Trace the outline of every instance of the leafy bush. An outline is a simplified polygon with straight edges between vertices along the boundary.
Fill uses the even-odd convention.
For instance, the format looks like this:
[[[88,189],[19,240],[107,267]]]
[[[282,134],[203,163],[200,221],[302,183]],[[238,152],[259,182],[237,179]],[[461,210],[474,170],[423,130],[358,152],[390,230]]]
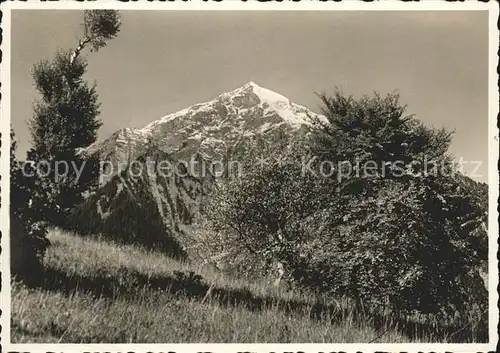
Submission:
[[[295,144],[289,148],[264,149],[261,154],[272,159],[276,156],[282,157],[262,167],[255,164],[256,158],[252,155],[241,177],[228,180],[220,185],[206,211],[208,221],[203,230],[213,237],[214,249],[223,254],[232,266],[254,268],[254,272],[262,271],[278,260],[284,267],[287,278],[300,286],[337,296],[346,295],[359,301],[392,309],[396,313],[449,313],[462,312],[475,303],[484,308],[487,304],[487,293],[479,273],[480,264],[487,260],[487,238],[485,232],[480,230],[486,219],[485,189],[456,171],[447,150],[451,142],[451,134],[443,129],[428,128],[412,116],[406,116],[397,95],[366,97],[356,99],[336,93],[333,97],[322,96],[327,122],[318,120],[306,144]],[[304,158],[310,153],[315,157],[311,173],[303,173]],[[349,163],[350,174],[346,175],[341,163]],[[315,172],[324,171],[325,162],[333,162],[323,175]],[[373,166],[368,173],[364,166],[370,162]]]
[[[312,249],[309,266],[315,274],[317,282],[323,283],[322,291],[346,294],[363,302],[388,306],[398,312],[409,313],[415,310],[424,313],[449,313],[462,312],[473,303],[487,304],[487,293],[478,271],[480,260],[486,258],[486,248],[480,243],[484,241],[481,235],[466,228],[456,211],[464,197],[460,194],[451,195],[446,200],[430,186],[417,183],[405,184],[391,182],[376,195],[353,205],[350,209],[350,222],[340,227],[339,231],[321,235]],[[305,284],[310,285],[311,277],[305,279]]]
[[[309,224],[306,220],[311,217],[319,206],[316,192],[318,181],[310,177],[302,177],[301,162],[303,146],[300,141],[290,145],[288,141],[284,140],[276,145],[256,147],[247,157],[241,169],[241,175],[234,175],[223,181],[219,181],[210,203],[204,209],[202,218],[209,219],[200,225],[200,242],[219,266],[228,269],[238,269],[246,275],[261,275],[271,269],[276,262],[281,263],[288,275],[294,267],[298,253],[308,231]]]
[[[42,213],[35,206],[33,201],[37,194],[32,178],[24,176],[22,172],[22,163],[18,161],[15,154],[16,148],[16,143],[13,132],[11,132],[10,171],[10,211],[11,273],[21,278],[27,279],[38,274],[41,268],[41,260],[49,243],[47,239],[47,226],[43,219]]]
[[[486,206],[477,192],[464,182],[465,177],[455,169],[447,150],[451,142],[451,134],[443,129],[428,128],[412,116],[405,116],[405,107],[400,105],[398,95],[366,97],[357,100],[352,97],[345,97],[337,92],[333,97],[322,96],[328,123],[318,122],[310,146],[320,160],[347,161],[352,168],[349,177],[338,177],[342,170],[336,170],[331,177],[336,184],[335,201],[339,206],[333,214],[329,209],[326,223],[334,225],[330,231],[319,234],[314,248],[320,271],[320,281],[331,285],[337,291],[361,300],[382,303],[399,312],[419,311],[425,313],[462,311],[471,302],[486,304],[486,291],[479,275],[480,264],[487,259],[486,233],[476,231],[486,219]],[[375,167],[368,172],[362,168],[371,162]],[[470,292],[471,285],[478,290]],[[328,255],[321,255],[327,249]]]

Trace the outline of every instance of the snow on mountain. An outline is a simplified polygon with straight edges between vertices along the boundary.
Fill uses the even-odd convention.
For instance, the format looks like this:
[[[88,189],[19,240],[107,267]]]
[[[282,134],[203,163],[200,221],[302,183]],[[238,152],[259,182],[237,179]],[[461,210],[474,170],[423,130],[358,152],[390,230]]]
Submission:
[[[118,131],[104,141],[93,145],[86,151],[90,153],[99,152],[102,160],[110,161],[115,167],[119,164],[126,165],[144,152],[147,147],[153,145],[162,150],[187,159],[194,154],[200,153],[210,159],[216,159],[221,156],[239,140],[252,138],[257,135],[270,134],[281,129],[292,131],[307,128],[315,118],[325,119],[308,109],[292,102],[285,96],[262,87],[252,81],[232,91],[222,94],[210,101],[194,105],[190,107],[168,115],[150,123],[141,129],[126,128]]]
[[[313,119],[322,117],[302,106],[295,104],[284,96],[249,82],[243,86],[207,102],[198,104],[163,117],[140,129],[127,128],[117,131],[107,139],[91,146],[85,152],[89,154],[98,153],[101,159],[111,170],[104,170],[106,177],[98,190],[87,198],[70,221],[76,230],[85,234],[100,234],[114,238],[119,241],[142,243],[149,246],[160,247],[176,256],[186,256],[190,241],[188,229],[194,215],[205,198],[209,196],[214,180],[210,170],[210,164],[230,151],[233,158],[238,158],[244,154],[245,141],[250,142],[259,135],[271,139],[285,133],[293,134],[308,131]],[[194,155],[204,173],[186,170],[183,177],[175,173],[170,174],[160,173],[150,166],[167,161],[172,165],[179,161],[190,161]],[[147,172],[135,173],[136,168]]]
[[[278,116],[283,121],[275,120],[274,123],[287,123],[294,127],[298,127],[311,124],[311,117],[317,117],[317,114],[302,106],[292,103],[289,99],[282,95],[262,87],[253,82],[249,82],[239,88],[227,93],[223,93],[213,100],[208,102],[197,104],[191,107],[166,116],[149,124],[139,131],[147,133],[156,131],[159,126],[181,118],[185,119],[187,117],[193,118],[206,113],[206,118],[220,115],[223,119],[214,122],[220,124],[217,126],[222,126],[229,121],[224,119],[231,113],[235,113],[240,117],[239,121],[253,114],[258,113],[262,120],[271,119]],[[265,124],[265,121],[255,121],[255,123]],[[228,111],[223,111],[225,107]]]
[[[142,150],[146,141],[150,138],[150,134],[134,128],[124,128],[113,133],[110,137],[103,141],[92,145],[87,148],[86,153],[91,154],[98,152],[100,155],[100,159],[104,161],[109,161],[113,163],[127,163],[137,157],[137,152]]]

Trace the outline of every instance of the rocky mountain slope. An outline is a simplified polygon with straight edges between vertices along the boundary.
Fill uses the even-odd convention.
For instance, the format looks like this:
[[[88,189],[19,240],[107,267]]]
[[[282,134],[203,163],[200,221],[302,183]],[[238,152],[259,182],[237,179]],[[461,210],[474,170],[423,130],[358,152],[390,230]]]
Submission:
[[[285,134],[299,134],[307,131],[313,119],[322,117],[302,106],[295,104],[283,96],[250,82],[239,88],[220,95],[211,101],[199,104],[161,118],[140,129],[126,128],[118,131],[104,141],[91,145],[85,153],[98,153],[105,166],[101,188],[78,208],[70,222],[73,228],[83,234],[101,234],[127,242],[132,241],[156,247],[160,246],[173,255],[184,257],[190,241],[188,232],[184,231],[191,221],[204,197],[208,194],[214,181],[213,164],[228,156],[229,152],[233,158],[239,158],[251,141],[260,136],[270,140],[279,138]]]
[[[160,150],[147,150],[119,174],[113,177],[95,193],[87,198],[85,202],[76,209],[70,221],[72,228],[82,234],[100,234],[120,242],[140,244],[160,249],[176,258],[186,258],[187,254],[186,250],[190,244],[189,233],[183,225],[189,225],[200,204],[210,191],[214,180],[210,173],[203,177],[192,176],[187,169],[180,169],[178,173],[164,173],[158,169],[158,165],[165,162],[176,163],[170,155]]]
[[[85,153],[97,153],[110,170],[104,170],[101,187],[78,208],[70,221],[71,227],[82,234],[102,234],[120,241],[137,243],[162,249],[176,257],[187,257],[191,241],[189,227],[200,205],[213,188],[215,178],[213,165],[230,155],[237,160],[243,157],[246,149],[260,136],[268,140],[279,139],[284,135],[295,136],[307,132],[313,120],[324,118],[279,94],[250,82],[239,88],[220,95],[208,102],[197,104],[154,121],[141,129],[126,128],[118,131],[105,140],[89,147]],[[475,192],[487,211],[487,187],[463,176],[464,189]]]
[[[186,160],[199,153],[209,160],[216,160],[223,157],[225,153],[243,140],[250,140],[259,135],[270,137],[279,133],[287,133],[307,129],[313,119],[323,117],[302,106],[295,104],[282,95],[257,85],[253,82],[250,82],[230,92],[221,94],[211,101],[197,104],[177,112],[165,116],[149,124],[142,129],[126,128],[119,130],[103,142],[96,143],[88,148],[87,153],[99,153],[101,160],[109,161],[113,166],[109,174],[115,175],[149,148],[153,146],[174,156]]]

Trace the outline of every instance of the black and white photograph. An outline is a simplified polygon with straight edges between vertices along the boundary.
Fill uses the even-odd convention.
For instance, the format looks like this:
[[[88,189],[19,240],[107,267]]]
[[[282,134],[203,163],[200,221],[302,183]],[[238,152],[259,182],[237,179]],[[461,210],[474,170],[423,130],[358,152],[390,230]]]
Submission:
[[[419,351],[495,351],[498,339],[498,262],[498,170],[497,7],[494,3],[454,4],[367,4],[360,1],[342,9],[329,4],[282,3],[271,11],[262,3],[228,1],[202,7],[136,3],[6,4],[2,22],[1,125],[2,343],[7,351],[83,351],[74,344],[98,344],[91,351],[125,351],[200,352],[185,343],[206,344],[208,351],[248,352]],[[165,350],[147,344],[174,344]]]

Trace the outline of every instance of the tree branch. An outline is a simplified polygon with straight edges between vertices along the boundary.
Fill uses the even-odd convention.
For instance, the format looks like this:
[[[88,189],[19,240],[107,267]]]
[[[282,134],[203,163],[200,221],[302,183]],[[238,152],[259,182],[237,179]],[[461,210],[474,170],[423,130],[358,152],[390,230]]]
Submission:
[[[91,37],[86,37],[82,40],[80,40],[78,45],[72,53],[70,57],[70,65],[72,65],[85,47],[92,39]]]

